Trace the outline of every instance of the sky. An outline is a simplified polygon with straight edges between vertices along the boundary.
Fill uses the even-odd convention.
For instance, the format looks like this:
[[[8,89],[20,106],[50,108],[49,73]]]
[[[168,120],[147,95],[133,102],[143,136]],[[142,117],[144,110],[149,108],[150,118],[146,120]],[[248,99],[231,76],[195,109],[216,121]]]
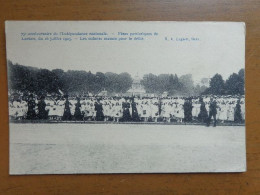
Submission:
[[[59,68],[65,70],[82,70],[94,72],[114,72],[116,73],[127,72],[134,76],[137,74],[141,77],[145,74],[150,73],[157,74],[177,74],[178,76],[186,74],[192,74],[195,81],[199,81],[202,78],[209,78],[218,72],[226,80],[230,74],[238,71],[245,66],[245,28],[244,23],[224,22],[141,22],[105,21],[101,22],[89,21],[39,22],[11,21],[6,23],[7,58],[14,63],[41,68],[54,69]],[[48,40],[21,40],[28,38],[34,38],[38,39],[39,35],[28,35],[28,33],[52,33],[52,36],[46,35],[40,36],[44,39],[47,37],[54,39],[52,41]],[[60,36],[60,32],[81,33],[102,33],[103,35],[74,36],[64,35]],[[92,37],[99,38],[117,38],[117,40],[85,40]],[[72,38],[72,41],[58,40],[64,38]],[[144,33],[151,33],[153,36],[144,36]],[[127,39],[118,41],[120,38]],[[21,33],[25,33],[23,37]]]

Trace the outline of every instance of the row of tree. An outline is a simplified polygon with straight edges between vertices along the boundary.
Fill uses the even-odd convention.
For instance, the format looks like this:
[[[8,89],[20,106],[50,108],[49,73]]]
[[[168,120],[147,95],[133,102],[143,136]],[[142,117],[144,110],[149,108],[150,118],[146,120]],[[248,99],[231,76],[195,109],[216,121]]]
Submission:
[[[95,74],[90,72],[69,70],[65,72],[61,69],[48,70],[35,68],[12,63],[11,61],[8,61],[8,65],[9,83],[10,89],[26,92],[39,94],[40,93],[60,93],[60,91],[71,94],[83,94],[88,93],[97,94],[104,90],[111,94],[125,93],[131,88],[133,80],[130,74],[126,73],[117,74],[110,72],[105,73],[99,72]],[[194,85],[191,74],[183,75],[179,77],[175,74],[162,74],[158,75],[150,74],[145,75],[141,81],[141,83],[144,87],[147,93],[161,94],[166,92],[170,95],[194,96],[202,94],[211,94],[218,95],[231,94],[229,95],[237,94],[244,95],[244,69],[242,69],[237,73],[233,73],[225,82],[220,74],[217,74],[210,79],[209,88],[205,82],[201,82],[201,85]]]
[[[202,78],[200,86],[199,84],[195,85],[192,78],[192,74],[183,75],[179,77],[175,74],[176,75],[170,74],[164,74],[158,75],[150,74],[144,75],[143,79],[141,82],[147,92],[161,94],[166,91],[170,95],[194,96],[202,94],[225,95],[244,95],[245,91],[244,90],[244,69],[241,69],[238,73],[234,73],[230,75],[228,79],[225,81],[220,74],[216,74],[210,79],[208,84],[206,78]]]
[[[245,86],[244,88],[245,82],[245,74],[244,69],[241,69],[238,73],[234,73],[229,76],[229,77],[225,82],[223,79],[221,75],[219,74],[214,75],[211,79],[209,88],[208,88],[202,93],[205,94],[224,95],[244,95],[245,93]]]
[[[170,95],[177,95],[190,96],[199,95],[206,90],[207,87],[204,85],[194,85],[193,79],[191,74],[183,75],[179,77],[175,74],[176,75],[170,74],[161,74],[157,76],[157,75],[152,74],[148,74],[144,76],[141,82],[141,83],[144,87],[146,91],[146,92],[158,94],[163,94],[161,93],[166,92]]]
[[[90,72],[69,70],[66,72],[60,69],[55,69],[51,71],[46,69],[41,69],[15,64],[8,60],[9,87],[13,90],[17,90],[22,92],[37,93],[35,94],[44,93],[60,93],[61,90],[64,93],[74,94],[78,94],[91,93],[96,94],[100,93],[104,89],[111,93],[125,93],[132,85],[132,79],[130,74],[126,73],[117,74],[108,72],[108,73],[97,72],[96,75]]]

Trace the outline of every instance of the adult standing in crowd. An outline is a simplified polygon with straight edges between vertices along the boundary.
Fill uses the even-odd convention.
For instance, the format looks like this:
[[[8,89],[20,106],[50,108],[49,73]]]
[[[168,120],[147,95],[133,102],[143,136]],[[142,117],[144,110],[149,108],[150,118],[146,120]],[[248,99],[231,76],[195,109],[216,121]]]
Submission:
[[[35,108],[36,110],[36,104],[34,99],[33,94],[31,94],[29,95],[28,104],[27,102],[28,106],[27,116],[26,118],[30,120],[32,120],[36,119],[36,113]]]
[[[76,102],[74,116],[75,120],[83,120],[83,116],[81,112],[81,107],[80,98],[79,97],[75,98],[77,99],[77,104]]]
[[[130,107],[130,104],[127,99],[128,98],[125,98],[125,102],[122,103],[123,115],[122,121],[131,121],[131,120],[130,109],[129,111]]]
[[[207,123],[207,126],[210,126],[211,119],[213,116],[213,126],[216,127],[216,120],[217,108],[217,104],[215,100],[211,97],[210,100],[209,111],[209,115]]]
[[[97,99],[97,102],[95,102],[95,106],[96,116],[96,121],[104,121],[104,116],[102,102],[101,104],[100,99]]]
[[[160,96],[158,104],[158,114],[160,118],[162,111],[162,101]]]
[[[65,97],[65,102],[64,113],[62,119],[63,120],[71,120],[72,118],[70,107],[70,103],[68,99],[68,95],[63,96]]]
[[[132,109],[132,120],[136,122],[140,121],[139,114],[138,116],[137,104],[134,100],[134,97],[132,97],[132,101],[131,105]]]
[[[43,94],[40,98],[40,99],[37,105],[38,107],[38,119],[40,119],[44,120],[48,119],[48,111],[46,109],[45,97]]]
[[[239,123],[243,122],[242,121],[242,115],[241,110],[240,99],[238,99],[236,104],[234,118],[234,122]]]
[[[202,97],[201,96],[199,100],[200,104],[200,112],[198,116],[198,120],[201,122],[206,123],[208,118],[208,115],[207,110],[205,104],[205,102],[204,102]]]
[[[192,120],[192,103],[191,99],[187,98],[184,103],[183,108],[184,106],[184,122],[191,122]]]

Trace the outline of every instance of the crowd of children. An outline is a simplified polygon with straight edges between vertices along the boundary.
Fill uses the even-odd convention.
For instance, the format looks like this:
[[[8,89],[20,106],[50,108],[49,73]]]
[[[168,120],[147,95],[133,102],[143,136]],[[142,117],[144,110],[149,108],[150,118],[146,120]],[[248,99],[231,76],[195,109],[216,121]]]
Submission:
[[[9,97],[9,115],[12,120],[34,120],[38,119],[51,120],[72,120],[93,121],[134,122],[180,122],[203,122],[207,123],[212,118],[221,123],[230,122],[244,123],[245,118],[245,101],[244,96],[217,96],[183,97],[111,97],[70,97],[67,95],[58,98],[50,96],[45,97],[43,96],[37,97],[31,94],[28,98],[23,97],[15,98]]]

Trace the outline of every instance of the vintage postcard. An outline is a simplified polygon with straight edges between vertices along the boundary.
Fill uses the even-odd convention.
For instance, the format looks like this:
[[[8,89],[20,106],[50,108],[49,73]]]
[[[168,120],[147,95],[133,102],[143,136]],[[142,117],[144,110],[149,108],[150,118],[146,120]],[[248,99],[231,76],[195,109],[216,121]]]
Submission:
[[[149,173],[220,172],[246,172],[245,118],[245,24],[241,22],[181,22],[93,21],[6,21],[6,37],[10,133],[10,167],[9,171],[10,175],[33,174]]]

